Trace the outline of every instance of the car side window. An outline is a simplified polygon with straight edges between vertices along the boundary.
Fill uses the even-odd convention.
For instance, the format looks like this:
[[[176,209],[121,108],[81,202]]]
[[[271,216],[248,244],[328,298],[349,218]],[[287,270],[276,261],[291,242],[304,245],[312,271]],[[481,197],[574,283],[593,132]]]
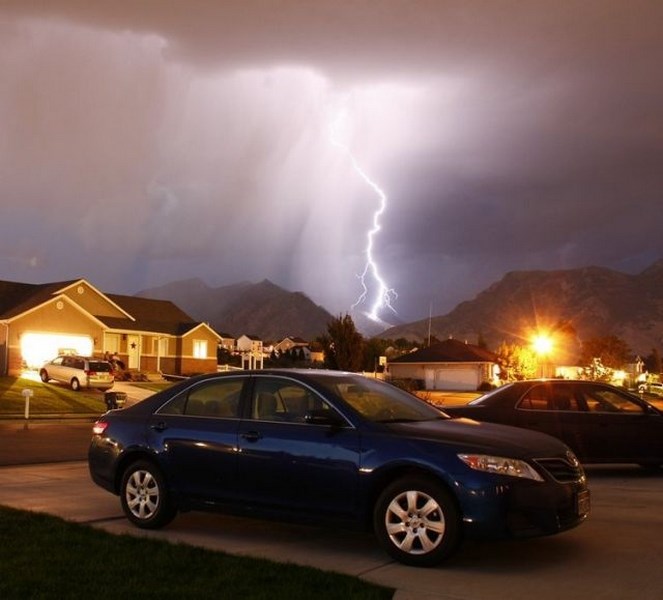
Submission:
[[[289,422],[294,423],[306,423],[306,415],[312,411],[333,410],[329,405],[313,392],[307,388],[293,381],[264,377],[258,377],[255,382],[252,397],[251,418],[256,420]]]
[[[575,396],[573,388],[568,385],[557,385],[553,384],[551,390],[552,392],[549,401],[548,409],[555,411],[572,411],[577,412],[579,408],[577,400]]]
[[[600,412],[613,413],[617,412],[635,414],[640,414],[644,413],[644,408],[627,397],[606,388],[596,387],[590,388],[584,392],[583,398],[587,406],[587,410],[591,412]]]
[[[556,411],[576,411],[580,410],[578,403],[573,390],[569,385],[563,385],[548,384],[533,386],[521,399],[518,405],[518,409],[531,410]]]
[[[184,391],[159,409],[157,413],[161,414],[180,415],[230,419],[239,418],[239,402],[244,378],[225,378],[224,379],[202,383],[194,387]]]
[[[550,395],[550,387],[543,385],[536,385],[528,390],[518,403],[517,408],[527,410],[548,410]]]

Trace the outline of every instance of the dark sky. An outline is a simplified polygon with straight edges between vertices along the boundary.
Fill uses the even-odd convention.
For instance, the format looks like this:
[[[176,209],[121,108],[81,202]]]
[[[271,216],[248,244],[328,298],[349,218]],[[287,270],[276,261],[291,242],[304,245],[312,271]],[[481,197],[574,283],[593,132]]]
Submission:
[[[302,291],[336,315],[347,311],[360,294],[369,231],[378,220],[371,253],[383,282],[398,293],[392,305],[404,321],[447,312],[512,270],[577,268],[594,264],[635,274],[663,255],[663,3],[657,0],[512,1],[504,0],[140,0],[108,2],[83,0],[0,0],[0,196],[1,202],[0,279],[38,283],[84,277],[106,292],[129,293],[177,280],[198,276],[213,286],[268,279],[292,291]],[[369,276],[366,311],[376,302],[377,283]],[[380,191],[387,199],[380,215]]]

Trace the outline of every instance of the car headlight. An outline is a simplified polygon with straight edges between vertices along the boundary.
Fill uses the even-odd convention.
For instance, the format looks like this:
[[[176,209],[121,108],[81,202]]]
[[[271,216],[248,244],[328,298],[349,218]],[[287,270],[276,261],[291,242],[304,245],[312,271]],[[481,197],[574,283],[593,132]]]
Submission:
[[[510,458],[497,456],[477,454],[458,454],[459,458],[472,469],[496,474],[528,479],[539,481],[543,481],[542,476],[526,462],[521,460]]]

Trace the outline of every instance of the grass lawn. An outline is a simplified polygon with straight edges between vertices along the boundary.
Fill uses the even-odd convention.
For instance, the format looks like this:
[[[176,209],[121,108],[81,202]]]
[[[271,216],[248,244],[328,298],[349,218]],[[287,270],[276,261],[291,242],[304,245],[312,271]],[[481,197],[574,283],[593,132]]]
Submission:
[[[118,536],[47,515],[0,507],[0,597],[4,600],[93,598],[97,599],[138,598],[152,598],[160,600],[189,598],[290,600],[314,598],[318,600],[332,599],[385,600],[393,596],[393,590],[376,586],[352,577],[309,568],[243,557],[237,557],[205,549],[124,535]]]
[[[23,416],[25,407],[25,399],[22,393],[24,389],[31,389],[33,394],[30,400],[30,416],[71,413],[76,414],[101,414],[106,411],[103,392],[83,390],[76,392],[62,385],[50,384],[45,384],[40,381],[27,378],[7,377],[0,377],[0,416]]]

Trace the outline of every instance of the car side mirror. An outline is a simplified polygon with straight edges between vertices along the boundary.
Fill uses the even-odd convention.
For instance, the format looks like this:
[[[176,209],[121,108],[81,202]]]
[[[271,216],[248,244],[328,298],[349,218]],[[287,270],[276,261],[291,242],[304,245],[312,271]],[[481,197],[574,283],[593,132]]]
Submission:
[[[305,415],[304,420],[307,424],[320,425],[324,425],[334,427],[341,427],[346,423],[336,412],[326,409],[311,409]]]

